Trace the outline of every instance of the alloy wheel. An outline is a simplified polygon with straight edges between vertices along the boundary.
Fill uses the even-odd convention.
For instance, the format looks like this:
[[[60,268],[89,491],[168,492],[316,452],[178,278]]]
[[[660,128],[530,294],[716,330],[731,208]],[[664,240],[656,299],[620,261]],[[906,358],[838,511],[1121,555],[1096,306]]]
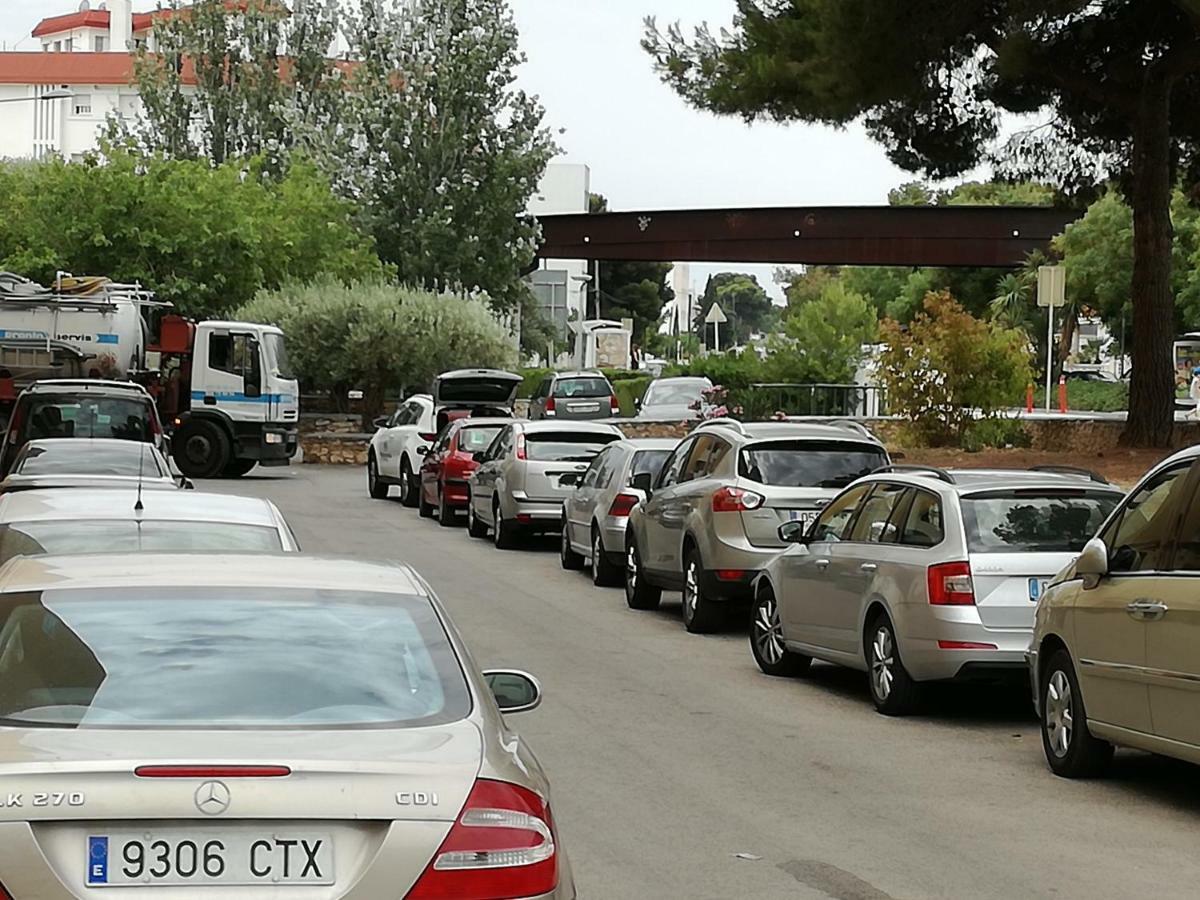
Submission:
[[[600,580],[600,555],[603,551],[602,541],[599,532],[595,532],[593,536],[591,566],[593,581],[598,584]]]
[[[886,701],[891,694],[894,677],[893,667],[895,662],[892,636],[890,630],[885,627],[879,627],[876,632],[872,643],[871,660],[871,672],[872,684],[878,698],[882,701]]]
[[[758,604],[753,622],[755,644],[762,658],[771,665],[778,665],[784,656],[785,649],[778,609],[775,599],[768,595]]]
[[[1047,683],[1045,701],[1045,725],[1051,748],[1057,757],[1064,758],[1070,749],[1074,728],[1073,694],[1068,676],[1060,669],[1056,669],[1051,675]]]
[[[636,590],[638,579],[638,563],[636,547],[631,542],[627,549],[626,556],[626,582],[628,587],[631,591]]]
[[[683,600],[685,607],[685,613],[693,617],[698,607],[699,595],[699,590],[697,566],[693,559],[688,565],[685,574],[685,581],[683,595]]]

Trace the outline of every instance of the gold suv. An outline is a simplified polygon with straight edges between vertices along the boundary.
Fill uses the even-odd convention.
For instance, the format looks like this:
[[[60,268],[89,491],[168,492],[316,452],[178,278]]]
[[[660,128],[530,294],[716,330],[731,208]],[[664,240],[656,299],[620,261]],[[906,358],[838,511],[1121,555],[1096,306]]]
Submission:
[[[1200,764],[1200,503],[1196,495],[1200,479],[1200,447],[1183,450],[1152,469],[1109,518],[1072,564],[1057,576],[1038,605],[1033,639],[1028,656],[1046,757],[1053,772],[1064,777],[1099,776],[1112,757],[1114,745],[1129,746]]]

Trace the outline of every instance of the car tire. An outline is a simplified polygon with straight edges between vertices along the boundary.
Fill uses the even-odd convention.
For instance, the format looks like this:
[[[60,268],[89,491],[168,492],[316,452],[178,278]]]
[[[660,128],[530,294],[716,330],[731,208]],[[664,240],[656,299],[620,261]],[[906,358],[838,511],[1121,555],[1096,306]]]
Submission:
[[[689,633],[698,634],[712,633],[723,626],[727,609],[706,595],[703,586],[703,567],[699,552],[695,547],[689,547],[684,554],[684,582],[682,594],[682,610],[684,626]]]
[[[377,460],[373,452],[369,454],[367,466],[368,493],[371,498],[379,500],[387,499],[389,492],[389,486],[383,482],[379,475]]]
[[[221,473],[222,477],[231,478],[239,478],[247,474],[254,469],[257,464],[257,460],[237,458],[232,460],[222,469]]]
[[[755,661],[762,672],[773,677],[795,677],[807,673],[813,658],[787,649],[783,636],[778,605],[774,594],[770,587],[764,585],[758,592],[752,610],[750,625],[750,645]]]
[[[418,506],[420,487],[418,478],[414,477],[407,459],[402,462],[400,477],[400,501],[403,506],[410,508],[414,508]]]
[[[593,584],[600,587],[609,587],[620,583],[621,572],[619,567],[613,564],[604,548],[600,529],[593,523],[591,534],[592,557],[590,566]]]
[[[418,475],[417,479],[418,513],[420,518],[433,518],[435,506],[425,501],[424,488],[420,481],[420,476]]]
[[[1060,649],[1051,656],[1044,668],[1040,684],[1040,726],[1043,747],[1048,764],[1055,775],[1066,778],[1092,778],[1102,775],[1111,761],[1114,751],[1113,745],[1093,736],[1087,728],[1085,708],[1073,664],[1068,651]]]
[[[475,511],[473,498],[468,494],[467,517],[467,533],[471,538],[482,539],[487,537],[488,529],[486,525],[480,521]]]
[[[649,583],[645,575],[640,553],[634,538],[630,537],[626,542],[624,583],[627,605],[633,610],[656,610],[660,605],[662,592],[660,588]]]
[[[570,543],[565,513],[560,538],[560,559],[561,567],[565,570],[579,571],[583,569],[585,564],[583,557],[573,549]]]
[[[444,527],[453,527],[456,523],[456,514],[455,510],[449,503],[444,490],[439,489],[438,494],[438,502],[437,507],[439,524]]]
[[[503,518],[498,502],[493,504],[493,543],[496,548],[502,550],[511,550],[516,548],[518,543],[518,537],[516,533],[517,526],[513,523],[506,522]]]
[[[902,716],[910,714],[917,708],[920,697],[920,686],[909,674],[904,666],[900,656],[893,626],[886,614],[879,614],[872,619],[864,634],[864,648],[868,665],[869,687],[872,700],[878,712],[890,716]]]
[[[181,474],[189,478],[216,478],[228,463],[230,455],[230,442],[224,431],[215,423],[201,419],[188,419],[177,430],[172,443],[173,457]]]

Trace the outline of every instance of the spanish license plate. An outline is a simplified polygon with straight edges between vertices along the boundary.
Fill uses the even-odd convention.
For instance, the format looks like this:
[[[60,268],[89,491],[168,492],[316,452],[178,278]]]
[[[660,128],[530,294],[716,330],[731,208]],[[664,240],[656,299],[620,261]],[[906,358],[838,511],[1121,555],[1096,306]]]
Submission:
[[[1037,602],[1045,593],[1050,583],[1049,579],[1030,578],[1028,582],[1029,596],[1030,601]]]
[[[265,830],[260,833],[240,834],[200,829],[116,832],[87,837],[87,882],[88,887],[211,885],[239,886],[264,885],[330,885],[334,883],[333,842],[328,834],[304,832],[280,832]]]
[[[807,527],[817,518],[818,510],[797,510],[793,509],[787,511],[789,521],[798,521],[803,523]]]

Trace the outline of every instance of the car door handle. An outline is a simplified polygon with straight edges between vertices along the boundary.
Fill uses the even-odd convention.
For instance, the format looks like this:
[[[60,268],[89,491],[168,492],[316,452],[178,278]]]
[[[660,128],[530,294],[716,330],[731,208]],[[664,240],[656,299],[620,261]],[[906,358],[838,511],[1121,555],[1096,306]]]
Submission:
[[[829,567],[831,560],[822,558],[815,560],[814,564],[817,569],[823,570]]]
[[[1138,599],[1128,604],[1125,609],[1133,618],[1147,621],[1160,619],[1168,610],[1168,606],[1160,601],[1148,599]]]
[[[878,570],[878,564],[868,562],[860,565],[860,571],[867,573],[872,573]]]

